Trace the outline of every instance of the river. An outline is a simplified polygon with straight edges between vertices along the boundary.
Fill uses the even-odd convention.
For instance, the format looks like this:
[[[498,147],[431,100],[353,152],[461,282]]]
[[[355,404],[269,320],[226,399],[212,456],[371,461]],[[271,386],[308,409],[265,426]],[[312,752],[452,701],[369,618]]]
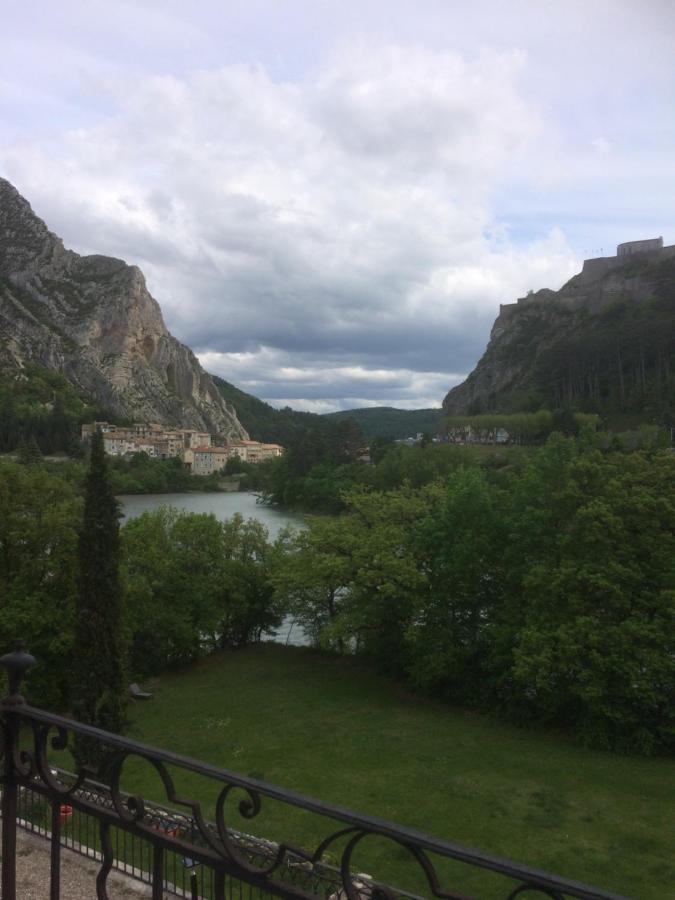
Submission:
[[[289,526],[298,529],[305,528],[304,517],[300,514],[282,511],[257,502],[257,495],[249,492],[187,492],[177,493],[122,495],[117,498],[120,502],[124,519],[131,519],[162,506],[171,506],[179,510],[194,513],[213,513],[219,520],[226,521],[238,513],[246,519],[252,518],[258,520],[267,528],[271,540],[275,539],[283,528]],[[263,637],[281,643],[298,646],[307,645],[309,642],[300,626],[288,617],[276,632]]]
[[[121,504],[124,518],[135,518],[144,512],[153,510],[163,506],[171,506],[183,511],[194,513],[213,513],[219,520],[226,521],[239,512],[245,519],[252,518],[257,519],[267,528],[271,540],[275,539],[284,527],[289,526],[299,529],[305,528],[304,518],[301,514],[286,512],[258,503],[256,494],[248,492],[187,492],[177,493],[122,495],[117,498]]]

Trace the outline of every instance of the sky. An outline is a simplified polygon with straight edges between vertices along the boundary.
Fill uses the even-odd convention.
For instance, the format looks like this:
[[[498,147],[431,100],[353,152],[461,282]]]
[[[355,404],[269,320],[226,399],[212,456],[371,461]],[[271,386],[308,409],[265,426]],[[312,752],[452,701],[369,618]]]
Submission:
[[[675,244],[675,11],[671,0],[340,0],[58,0],[2,0],[3,37],[0,58],[0,169],[67,245],[79,252],[117,256],[140,266],[173,334],[194,349],[205,368],[274,405],[319,412],[378,405],[418,408],[440,405],[447,391],[466,377],[484,351],[499,305],[542,287],[557,289],[591,256],[612,255],[621,241],[661,236]]]

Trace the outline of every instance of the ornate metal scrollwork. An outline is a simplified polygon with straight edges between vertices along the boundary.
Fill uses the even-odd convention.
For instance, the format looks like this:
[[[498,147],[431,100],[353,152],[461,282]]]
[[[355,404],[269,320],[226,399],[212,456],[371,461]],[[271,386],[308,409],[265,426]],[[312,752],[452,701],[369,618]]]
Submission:
[[[51,730],[55,727],[56,733],[51,739],[51,746],[53,750],[60,751],[66,750],[68,746],[68,729],[63,726],[55,726],[41,725],[36,721],[31,722],[34,744],[34,758],[37,775],[50,790],[52,796],[66,799],[79,789],[89,773],[83,767],[72,784],[66,784],[55,776],[48,760],[47,747]]]
[[[33,658],[19,650],[2,659],[10,669],[12,694],[1,708],[0,748],[11,783],[36,792],[56,803],[64,801],[99,821],[102,862],[96,883],[97,900],[107,900],[107,880],[114,861],[109,829],[115,827],[148,841],[154,849],[153,880],[161,877],[164,853],[169,849],[213,869],[215,897],[223,897],[225,874],[277,896],[305,900],[318,895],[309,889],[313,873],[328,866],[325,860],[328,851],[344,841],[334,879],[336,900],[399,900],[409,895],[381,881],[354,874],[354,853],[367,838],[383,839],[406,851],[423,876],[430,896],[439,900],[470,900],[466,896],[442,886],[434,860],[443,858],[492,871],[517,884],[506,897],[512,900],[529,893],[555,900],[574,897],[584,900],[622,900],[614,895],[414,832],[396,825],[325,804],[167,751],[157,749],[27,706],[19,693],[21,677]],[[266,801],[280,802],[342,825],[322,839],[312,853],[287,842],[272,842],[241,835],[228,822],[227,807],[238,795],[238,815],[247,822],[262,816]],[[107,783],[92,790],[91,770],[81,764],[72,778],[51,769],[48,750],[64,751],[77,735],[110,748],[115,753],[107,769]],[[125,793],[121,785],[126,762],[131,759],[140,760],[155,770],[162,784],[167,805],[179,815],[185,827],[169,829],[158,826],[157,810],[140,795]],[[215,823],[208,822],[198,801],[178,795],[170,770],[174,766],[216,782]],[[28,726],[32,747],[22,745],[22,726]]]

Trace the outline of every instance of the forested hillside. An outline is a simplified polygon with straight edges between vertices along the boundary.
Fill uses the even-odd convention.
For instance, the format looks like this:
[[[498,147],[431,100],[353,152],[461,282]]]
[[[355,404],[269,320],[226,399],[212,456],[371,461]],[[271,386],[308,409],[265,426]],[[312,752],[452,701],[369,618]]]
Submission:
[[[289,408],[279,410],[252,395],[241,390],[218,376],[212,377],[222,397],[230,404],[236,408],[239,419],[248,432],[252,439],[267,442],[276,442],[286,446],[301,434],[309,429],[321,429],[326,424],[323,417],[313,413],[296,411]]]
[[[49,454],[57,452],[78,453],[80,440],[80,426],[82,422],[109,417],[107,413],[82,393],[77,391],[63,375],[37,366],[29,366],[22,373],[0,377],[0,452],[10,452],[34,442],[40,452]]]
[[[594,281],[583,272],[557,292],[543,291],[502,308],[493,328],[486,352],[466,381],[446,395],[443,408],[451,415],[480,413],[570,409],[600,414],[609,427],[621,427],[628,421],[672,426],[675,421],[675,257],[642,256]]]
[[[436,435],[443,412],[440,408],[409,410],[387,407],[372,407],[347,410],[326,414],[326,418],[336,421],[343,421],[347,419],[353,419],[360,427],[365,439],[382,438],[401,439],[421,433]]]

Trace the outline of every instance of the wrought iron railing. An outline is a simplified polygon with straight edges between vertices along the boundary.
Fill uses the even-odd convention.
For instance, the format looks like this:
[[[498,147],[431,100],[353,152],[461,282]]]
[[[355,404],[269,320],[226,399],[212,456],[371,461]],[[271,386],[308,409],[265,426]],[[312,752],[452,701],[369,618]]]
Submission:
[[[166,854],[164,862],[164,890],[172,895],[191,899],[214,896],[214,871],[196,864],[194,860],[172,853]],[[59,809],[61,846],[92,860],[101,860],[96,818],[68,803],[61,803]],[[152,864],[147,843],[136,835],[114,827],[110,833],[113,852],[113,869],[148,884],[152,883]],[[342,887],[340,872],[335,866],[319,862],[309,869],[304,860],[295,860],[289,856],[286,878],[302,885],[310,893],[319,897],[338,895]],[[50,825],[51,821],[50,803],[43,795],[28,787],[20,786],[18,794],[17,824],[24,831],[51,841]],[[144,800],[147,823],[171,836],[182,835],[200,841],[195,819],[176,810]],[[231,830],[232,839],[249,859],[262,867],[274,857],[278,848],[273,842],[236,830]],[[76,791],[77,795],[103,807],[112,808],[110,792],[106,785],[88,778]],[[260,900],[262,891],[238,882],[235,890],[225,891],[228,896],[236,896],[241,900]],[[54,766],[50,772],[64,784],[75,784],[76,776],[71,772]],[[396,890],[401,900],[421,900],[408,892]],[[208,828],[215,834],[216,826],[210,822]],[[124,802],[128,802],[130,795],[122,794]]]
[[[64,806],[95,821],[100,865],[95,886],[97,900],[108,900],[107,881],[116,859],[115,834],[131,835],[148,851],[140,867],[152,887],[152,900],[163,900],[170,859],[187,858],[212,877],[202,880],[199,896],[214,900],[225,900],[246,885],[253,895],[311,900],[318,897],[351,900],[399,900],[403,893],[385,883],[385,876],[372,878],[358,875],[357,854],[373,840],[391,844],[412,863],[424,886],[422,893],[443,900],[467,900],[466,896],[443,886],[448,862],[498,874],[504,881],[499,896],[511,899],[522,895],[587,900],[622,900],[616,895],[449,842],[379,819],[329,804],[205,763],[116,735],[27,705],[20,693],[22,677],[35,660],[19,648],[0,659],[9,676],[9,694],[0,705],[3,762],[2,827],[2,900],[16,900],[16,828],[21,790],[45,798],[51,851],[50,900],[60,900],[61,847],[64,834]],[[311,852],[289,841],[252,838],[228,825],[227,807],[238,794],[238,814],[261,830],[267,810],[277,802],[296,813],[319,818],[322,838]],[[177,816],[182,810],[185,827],[168,827],[157,819],[157,807],[138,795],[122,791],[122,777],[127,765],[139,761],[151,766],[161,782],[167,807]],[[74,776],[59,774],[50,761],[50,753],[63,751],[77,738],[92,741],[108,755],[105,783],[92,792],[91,771],[82,765]],[[198,776],[211,780],[214,787],[213,823],[200,803],[178,793],[175,779]],[[270,817],[269,836],[280,820]]]

